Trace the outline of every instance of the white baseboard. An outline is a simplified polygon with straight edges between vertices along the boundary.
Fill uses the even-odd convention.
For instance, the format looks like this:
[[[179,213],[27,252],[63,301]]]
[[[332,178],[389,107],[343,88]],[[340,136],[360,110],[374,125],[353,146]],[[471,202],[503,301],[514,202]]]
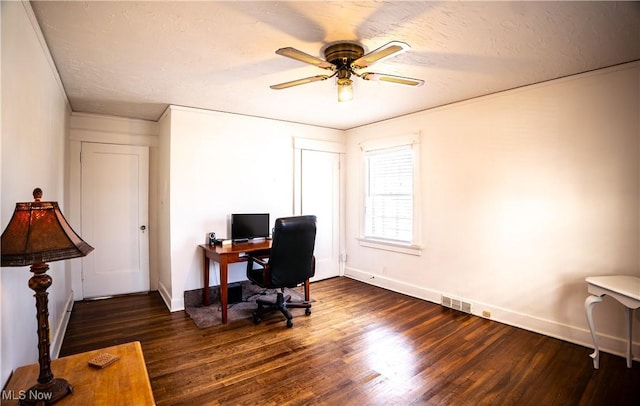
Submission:
[[[164,302],[168,309],[172,312],[183,310],[185,309],[184,302],[184,297],[177,299],[173,299],[169,291],[160,280],[158,283],[158,290]]]
[[[482,311],[489,311],[491,315],[491,320],[555,338],[593,349],[593,344],[590,331],[584,328],[564,324],[524,314],[511,310],[462,298],[458,298],[472,303],[471,314],[482,317]],[[441,292],[413,285],[384,276],[372,274],[368,272],[350,267],[345,267],[345,276],[362,282],[435,303],[440,304],[442,295],[448,296],[448,292]],[[620,356],[626,357],[626,348],[627,342],[626,337],[616,337],[597,333],[600,351]],[[632,351],[635,360],[640,361],[640,343],[632,343]]]
[[[345,276],[376,286],[380,287],[410,296],[418,298],[439,304],[441,296],[439,292],[414,285],[412,285],[383,276],[371,274],[367,272],[359,270],[349,267],[345,267],[344,272]]]
[[[59,324],[53,330],[53,334],[52,339],[50,345],[50,354],[52,360],[58,358],[60,351],[69,322],[71,313],[73,308],[74,300],[74,292],[70,291],[65,304],[65,309]]]

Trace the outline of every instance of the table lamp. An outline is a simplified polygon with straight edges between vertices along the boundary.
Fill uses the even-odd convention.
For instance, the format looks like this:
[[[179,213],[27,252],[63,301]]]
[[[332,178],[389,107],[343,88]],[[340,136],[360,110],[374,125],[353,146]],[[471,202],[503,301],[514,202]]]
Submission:
[[[39,382],[25,392],[21,404],[29,405],[40,403],[50,404],[59,400],[72,391],[70,384],[65,379],[55,378],[51,370],[48,310],[48,294],[46,290],[52,285],[52,278],[46,273],[49,268],[46,262],[50,262],[84,256],[94,249],[79,237],[69,225],[60,210],[57,202],[42,202],[42,189],[36,188],[33,192],[35,202],[17,203],[12,218],[0,238],[1,267],[14,267],[31,265],[30,270],[33,274],[28,283],[29,287],[36,292],[34,296],[36,300],[39,361]]]

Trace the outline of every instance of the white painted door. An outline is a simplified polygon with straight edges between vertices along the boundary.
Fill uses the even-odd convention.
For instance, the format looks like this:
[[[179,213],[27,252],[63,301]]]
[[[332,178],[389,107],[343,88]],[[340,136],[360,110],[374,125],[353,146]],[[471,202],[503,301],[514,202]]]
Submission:
[[[302,149],[301,154],[301,214],[317,215],[317,231],[315,248],[316,264],[316,270],[315,277],[310,280],[315,281],[332,277],[339,275],[339,252],[340,176],[340,155],[337,153]]]
[[[148,291],[149,285],[148,190],[149,152],[147,147],[123,145],[91,143],[82,144],[81,165],[82,237],[96,249],[83,259],[83,297],[87,298]]]

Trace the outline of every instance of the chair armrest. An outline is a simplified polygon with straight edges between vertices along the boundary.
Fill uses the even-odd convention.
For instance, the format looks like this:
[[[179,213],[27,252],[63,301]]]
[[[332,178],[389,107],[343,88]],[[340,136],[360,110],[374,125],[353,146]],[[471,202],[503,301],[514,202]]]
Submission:
[[[268,257],[261,257],[249,255],[247,259],[247,273],[248,279],[262,287],[269,288],[271,284],[271,270],[270,265],[268,262]],[[260,266],[258,268],[254,269],[254,262]]]
[[[263,258],[255,256],[250,255],[249,257],[249,261],[258,263],[259,265],[266,268],[267,266],[268,268],[268,256],[267,258]]]

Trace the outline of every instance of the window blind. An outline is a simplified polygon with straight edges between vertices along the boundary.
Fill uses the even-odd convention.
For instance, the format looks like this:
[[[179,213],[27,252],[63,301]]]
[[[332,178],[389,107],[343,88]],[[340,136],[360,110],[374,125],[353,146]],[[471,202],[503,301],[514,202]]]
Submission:
[[[369,238],[411,243],[413,234],[413,169],[414,161],[413,152],[410,145],[402,147],[378,150],[366,153],[367,186],[365,208],[365,238]]]

